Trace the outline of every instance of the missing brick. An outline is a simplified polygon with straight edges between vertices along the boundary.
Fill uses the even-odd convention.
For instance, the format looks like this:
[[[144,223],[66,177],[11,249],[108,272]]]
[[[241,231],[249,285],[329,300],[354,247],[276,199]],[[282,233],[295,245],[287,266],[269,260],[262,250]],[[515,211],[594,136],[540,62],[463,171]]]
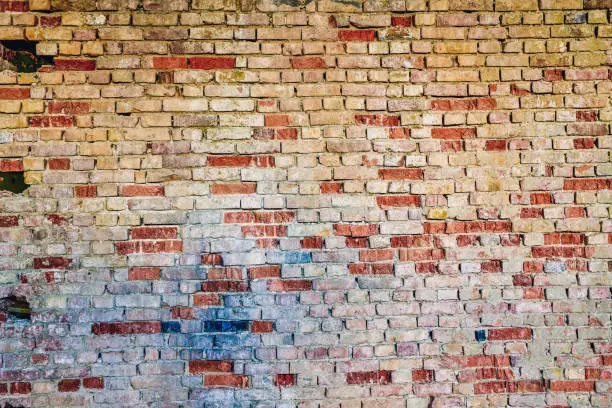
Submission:
[[[8,193],[21,194],[29,187],[25,182],[24,173],[23,171],[17,171],[13,172],[0,172],[0,196],[5,195]]]
[[[35,72],[42,67],[46,65],[53,65],[53,62],[51,58],[44,56],[38,56],[36,53],[36,41],[16,40],[5,40],[0,42],[0,59],[4,69],[8,69],[19,72]]]
[[[31,321],[31,308],[30,304],[25,297],[9,296],[11,297],[0,298],[0,319],[1,321],[3,316],[5,321],[9,319],[16,321],[20,320]]]

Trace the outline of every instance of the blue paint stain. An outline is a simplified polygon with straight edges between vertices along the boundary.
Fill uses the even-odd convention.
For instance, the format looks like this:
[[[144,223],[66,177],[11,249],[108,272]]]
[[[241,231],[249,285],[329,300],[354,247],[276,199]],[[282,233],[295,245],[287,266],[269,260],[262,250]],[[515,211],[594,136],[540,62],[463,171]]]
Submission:
[[[252,348],[234,348],[230,349],[224,348],[211,348],[202,350],[209,360],[250,360],[252,357]]]
[[[169,343],[170,346],[185,347],[200,348],[213,347],[214,336],[210,335],[192,334],[194,335],[176,336],[170,336]]]
[[[161,329],[162,333],[180,333],[181,326],[180,322],[176,321],[168,321],[164,322],[161,322]]]
[[[215,346],[220,347],[248,346],[258,346],[260,343],[260,337],[258,336],[239,334],[226,334],[222,335],[214,335],[214,342]]]
[[[260,318],[260,310],[255,308],[234,308],[227,307],[223,308],[216,308],[216,316],[215,320],[255,320]]]
[[[480,341],[484,341],[487,339],[487,335],[486,330],[476,330],[475,333],[475,337],[477,341],[482,342]]]
[[[218,321],[205,321],[203,325],[203,332],[232,332],[249,331],[249,321]]]
[[[291,264],[306,263],[310,263],[312,258],[310,252],[291,251],[289,252],[271,252],[267,254],[267,262],[273,264]]]

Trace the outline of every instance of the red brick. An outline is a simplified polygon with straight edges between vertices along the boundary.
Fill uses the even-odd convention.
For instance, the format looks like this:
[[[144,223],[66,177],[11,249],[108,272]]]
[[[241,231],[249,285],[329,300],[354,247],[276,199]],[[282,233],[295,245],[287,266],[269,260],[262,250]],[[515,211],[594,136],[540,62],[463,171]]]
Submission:
[[[280,225],[254,225],[252,226],[242,226],[241,230],[244,237],[273,237],[286,236],[287,232],[287,227]]]
[[[34,269],[66,269],[71,265],[72,260],[68,258],[58,257],[46,257],[42,258],[34,258]]]
[[[349,248],[366,248],[369,246],[368,243],[368,239],[366,238],[346,238],[345,243],[346,247]]]
[[[417,263],[416,266],[416,272],[419,273],[432,273],[434,274],[438,272],[438,268],[436,264],[431,262],[426,262],[424,263]]]
[[[21,159],[14,160],[10,159],[3,159],[5,160],[0,160],[0,172],[19,172],[23,171],[23,163]]]
[[[183,245],[182,241],[141,241],[141,253],[166,253],[183,252]]]
[[[402,168],[397,169],[379,169],[379,178],[386,180],[423,180],[423,170],[414,168],[408,168],[406,169]]]
[[[75,197],[88,198],[98,197],[97,196],[97,186],[93,185],[89,186],[76,186],[74,187],[74,191]]]
[[[499,367],[510,366],[510,358],[507,356],[499,355],[483,356],[485,355],[469,356],[466,362],[468,367]]]
[[[126,197],[151,196],[164,196],[164,187],[156,185],[125,185],[120,188],[120,195]]]
[[[391,382],[391,371],[369,371],[367,372],[351,372],[347,373],[347,384],[387,384]]]
[[[247,292],[249,288],[247,282],[227,281],[207,281],[201,283],[202,291],[207,292]]]
[[[545,298],[544,289],[542,288],[526,288],[524,289],[523,290],[523,299],[543,299]]]
[[[537,208],[532,207],[528,208],[522,208],[521,210],[520,217],[523,218],[543,218],[543,208]]]
[[[550,391],[557,392],[593,392],[595,389],[595,381],[571,380],[552,380],[550,383]]]
[[[395,254],[395,250],[391,249],[375,249],[371,250],[364,250],[359,252],[360,261],[365,262],[372,262],[393,260]]]
[[[253,223],[254,219],[254,213],[247,211],[239,211],[237,212],[226,212],[224,215],[224,223],[241,223],[239,224],[248,223]]]
[[[397,248],[398,247],[427,247],[431,246],[432,242],[431,237],[419,235],[415,236],[397,236],[391,237],[391,247]]]
[[[355,115],[356,124],[359,124],[371,126],[375,126],[396,127],[400,125],[400,120],[399,116],[395,115]]]
[[[0,1],[0,12],[25,12],[29,11],[29,1],[8,0],[6,1]]]
[[[498,329],[490,329],[488,332],[488,340],[532,340],[532,330],[528,328],[500,328]]]
[[[567,207],[569,208],[565,208],[565,216],[568,218],[582,218],[586,217],[586,209],[582,207]]]
[[[272,332],[273,330],[273,323],[268,321],[253,321],[251,327],[251,331],[254,333],[265,333]]]
[[[564,70],[558,69],[549,69],[544,71],[544,79],[547,81],[559,81],[563,80]]]
[[[597,111],[576,111],[576,120],[579,122],[593,122],[597,121],[598,114]]]
[[[431,101],[431,109],[438,111],[460,111],[483,110],[494,110],[497,106],[496,100],[492,98],[479,98],[477,99],[440,99]]]
[[[217,184],[213,184],[211,187],[212,194],[218,195],[225,194],[251,194],[255,193],[256,189],[256,183],[221,183]]]
[[[387,263],[360,263],[358,264],[349,264],[349,273],[356,275],[393,275],[393,264]]]
[[[55,58],[54,61],[54,67],[56,70],[67,71],[92,71],[96,69],[96,64],[95,60],[90,60],[68,59],[59,59]]]
[[[503,151],[507,150],[507,141],[503,140],[487,140],[485,143],[485,150],[488,151]]]
[[[279,115],[266,115],[264,119],[264,123],[266,127],[273,127],[290,126],[291,124],[291,120],[289,116],[287,115],[281,114]]]
[[[188,68],[188,61],[186,57],[153,57],[153,67],[156,69],[184,69]]]
[[[171,308],[172,314],[172,319],[197,320],[197,314],[196,309],[188,307],[180,307],[176,306]]]
[[[56,27],[60,25],[61,25],[61,16],[40,16],[39,19],[39,25],[45,27]]]
[[[19,216],[0,216],[0,227],[6,228],[9,227],[17,227],[19,224],[18,219],[19,221]]]
[[[244,375],[227,374],[229,375],[206,375],[204,378],[204,386],[215,387],[228,387],[243,388],[248,387],[249,383],[249,377]]]
[[[63,226],[71,224],[70,223],[70,217],[68,216],[64,216],[57,214],[47,214],[46,219],[53,225]]]
[[[269,292],[285,292],[302,291],[306,291],[311,289],[311,280],[270,280],[267,285]]]
[[[378,206],[382,208],[399,207],[417,207],[421,205],[421,201],[420,196],[416,195],[394,195],[392,196],[377,196],[376,199]]]
[[[551,193],[532,193],[530,196],[530,200],[532,205],[552,204],[553,202],[553,198]]]
[[[235,58],[231,57],[195,57],[190,59],[190,68],[195,69],[213,70],[222,69],[231,69],[235,68]]]
[[[502,271],[502,266],[501,261],[497,260],[489,260],[491,261],[487,261],[481,262],[481,271],[485,273],[501,273]]]
[[[215,268],[209,268],[208,271],[207,278],[210,280],[223,280],[227,279],[236,280],[241,280],[245,278],[245,274],[242,268],[236,267],[217,267]]]
[[[43,128],[56,127],[72,127],[76,124],[74,116],[33,116],[29,118],[29,123],[31,127],[39,127]]]
[[[294,374],[276,374],[275,378],[274,379],[274,385],[280,388],[289,388],[294,386],[296,382],[296,375]]]
[[[391,22],[392,26],[397,27],[410,27],[414,25],[413,16],[404,16],[406,17],[393,16],[391,20]]]
[[[325,183],[321,183],[321,193],[324,194],[341,194],[342,192],[342,183],[336,182],[323,182]]]
[[[291,211],[258,211],[254,213],[254,223],[272,224],[292,222],[295,218],[295,213]]]
[[[457,139],[474,138],[476,135],[476,128],[434,128],[431,130],[432,138],[437,139],[446,139],[444,140],[452,139],[459,140]]]
[[[280,266],[276,265],[268,265],[266,266],[258,266],[249,268],[249,275],[251,279],[256,279],[274,277],[281,277],[281,270]]]
[[[193,302],[194,306],[214,306],[221,305],[221,300],[219,296],[215,294],[205,293],[200,293],[198,294],[194,294],[193,298]]]
[[[411,133],[411,129],[409,128],[403,128],[396,127],[389,129],[389,137],[392,139],[406,139],[410,138]]]
[[[596,147],[595,142],[596,140],[593,138],[579,138],[573,140],[573,144],[575,149],[592,149]]]
[[[94,323],[92,327],[92,333],[96,335],[103,335],[107,334],[114,335],[143,334],[151,334],[160,333],[161,329],[161,322],[121,322],[119,323]]]
[[[374,41],[376,38],[376,32],[373,30],[340,30],[338,33],[338,37],[340,41]]]
[[[606,179],[564,179],[564,190],[603,190],[607,189],[612,188],[612,180]]]
[[[178,231],[177,227],[137,227],[132,229],[131,234],[131,239],[176,239]]]
[[[104,387],[104,379],[101,377],[89,377],[87,378],[83,378],[82,383],[83,381],[83,387],[86,389],[103,389]]]
[[[90,102],[63,101],[50,101],[48,104],[48,110],[49,114],[82,114],[89,113],[91,106]]]
[[[229,361],[203,360],[190,360],[189,363],[189,373],[193,374],[212,373],[210,372],[216,373],[221,372],[225,373],[229,373],[233,371],[233,362]]]
[[[207,160],[207,165],[215,167],[247,167],[251,165],[253,160],[252,156],[209,156]]]
[[[291,62],[292,68],[297,69],[315,69],[328,68],[323,58],[319,57],[292,57]]]
[[[156,267],[138,267],[129,269],[128,274],[128,281],[143,280],[158,280],[160,277],[160,268]]]
[[[478,395],[482,394],[499,393],[504,393],[508,392],[508,384],[504,381],[493,381],[491,382],[485,382],[474,384],[474,393]]]
[[[416,369],[412,369],[412,381],[415,382],[432,382],[433,380],[433,370]]]
[[[65,380],[61,380],[58,384],[58,391],[61,392],[75,392],[79,390],[80,389],[81,381],[78,379],[63,379]]]
[[[202,257],[202,264],[207,265],[220,265],[223,263],[222,256],[219,254],[203,254]]]
[[[48,166],[49,170],[69,170],[71,162],[70,159],[66,158],[56,158],[54,159],[49,159],[48,162]]]
[[[306,237],[301,240],[301,247],[304,249],[322,249],[323,247],[323,238],[321,237]]]
[[[27,382],[13,382],[11,383],[10,384],[10,394],[27,394],[31,393],[31,383]]]
[[[0,100],[22,100],[30,98],[30,88],[18,88],[12,87],[14,88],[0,88]]]
[[[514,275],[513,278],[513,285],[516,286],[532,286],[533,284],[533,279],[531,276],[527,275]]]
[[[298,134],[297,129],[293,128],[290,128],[286,129],[275,129],[274,131],[275,136],[277,140],[297,140],[298,138]]]

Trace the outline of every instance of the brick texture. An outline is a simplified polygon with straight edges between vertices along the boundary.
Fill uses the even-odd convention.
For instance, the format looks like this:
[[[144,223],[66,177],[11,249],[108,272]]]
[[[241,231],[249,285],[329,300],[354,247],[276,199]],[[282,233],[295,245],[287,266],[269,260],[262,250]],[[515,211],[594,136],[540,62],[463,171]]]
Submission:
[[[0,407],[396,408],[491,407],[612,407],[612,177],[610,124],[612,120],[612,1],[601,0],[0,0],[0,171],[5,182],[22,175],[28,188],[22,193],[0,191]],[[45,61],[35,72],[16,72],[14,47],[26,41]],[[32,309],[30,321],[5,306],[11,296],[28,301]]]

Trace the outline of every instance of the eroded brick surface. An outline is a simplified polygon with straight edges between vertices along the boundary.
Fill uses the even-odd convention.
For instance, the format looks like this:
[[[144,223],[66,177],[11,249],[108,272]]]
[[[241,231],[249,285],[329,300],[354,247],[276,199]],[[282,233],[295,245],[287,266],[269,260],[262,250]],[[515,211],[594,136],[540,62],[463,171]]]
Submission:
[[[1,71],[0,76],[0,172],[23,173],[29,188],[22,194],[0,194],[0,407],[274,407],[278,408],[607,407],[612,406],[611,285],[612,265],[611,66],[610,0],[0,0]],[[11,47],[35,40],[37,53],[54,62],[35,73],[11,72]],[[33,310],[29,322],[2,305],[5,298],[26,299]]]

